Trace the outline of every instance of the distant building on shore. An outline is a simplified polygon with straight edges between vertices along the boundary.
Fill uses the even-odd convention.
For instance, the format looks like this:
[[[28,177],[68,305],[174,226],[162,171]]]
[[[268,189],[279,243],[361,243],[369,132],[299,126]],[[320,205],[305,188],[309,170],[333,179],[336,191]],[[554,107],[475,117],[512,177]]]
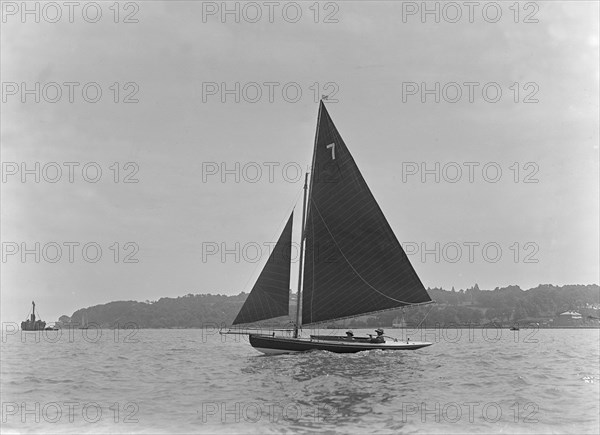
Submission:
[[[577,312],[573,311],[567,311],[559,314],[554,320],[554,326],[577,326],[583,324],[583,319],[581,314]]]

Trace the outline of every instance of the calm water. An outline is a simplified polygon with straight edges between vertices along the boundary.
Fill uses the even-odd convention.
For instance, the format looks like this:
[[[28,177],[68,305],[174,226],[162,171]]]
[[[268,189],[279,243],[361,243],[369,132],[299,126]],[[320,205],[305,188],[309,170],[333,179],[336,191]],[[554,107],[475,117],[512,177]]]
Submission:
[[[96,342],[96,332],[72,331],[57,338],[55,332],[31,333],[3,336],[1,359],[3,433],[38,433],[293,433],[297,432],[392,433],[599,433],[599,330],[460,330],[428,330],[426,338],[413,331],[411,340],[427,339],[435,345],[416,351],[390,352],[373,351],[350,355],[316,352],[296,355],[262,356],[241,336],[220,336],[213,330],[141,330],[136,332],[105,330]],[[387,330],[392,335],[403,337],[403,330]]]

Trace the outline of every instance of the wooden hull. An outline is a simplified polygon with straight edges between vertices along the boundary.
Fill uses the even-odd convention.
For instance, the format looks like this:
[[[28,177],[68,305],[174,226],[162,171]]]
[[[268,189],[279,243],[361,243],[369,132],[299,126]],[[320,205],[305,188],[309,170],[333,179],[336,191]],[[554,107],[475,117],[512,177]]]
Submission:
[[[278,337],[256,334],[250,334],[249,337],[250,344],[259,351],[266,354],[281,354],[317,350],[321,350],[338,353],[353,353],[371,350],[414,350],[431,345],[433,343],[423,342],[403,342],[387,341],[384,343],[373,343],[354,340],[350,341],[334,339],[323,340],[317,339]]]

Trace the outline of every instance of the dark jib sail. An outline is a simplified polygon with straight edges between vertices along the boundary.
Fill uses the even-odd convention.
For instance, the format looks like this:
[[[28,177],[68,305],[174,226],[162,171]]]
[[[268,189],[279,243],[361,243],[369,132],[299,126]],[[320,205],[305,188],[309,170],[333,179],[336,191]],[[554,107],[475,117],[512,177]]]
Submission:
[[[293,217],[292,213],[267,262],[240,311],[234,321],[232,325],[250,323],[273,318],[289,314],[289,294],[291,259],[292,225]]]
[[[302,324],[310,324],[396,308],[407,305],[428,302],[430,298],[372,194],[322,102],[321,101],[316,137],[307,221],[305,229],[306,247],[302,301]]]

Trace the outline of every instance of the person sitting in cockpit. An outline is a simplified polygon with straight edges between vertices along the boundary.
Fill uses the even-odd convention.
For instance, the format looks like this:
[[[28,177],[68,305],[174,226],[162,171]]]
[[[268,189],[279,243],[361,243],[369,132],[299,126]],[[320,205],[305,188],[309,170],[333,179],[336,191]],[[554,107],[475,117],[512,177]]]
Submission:
[[[383,337],[384,332],[383,329],[379,328],[374,331],[378,334],[377,335],[376,337],[373,337],[373,335],[369,334],[371,343],[383,343],[385,342],[384,335]]]

